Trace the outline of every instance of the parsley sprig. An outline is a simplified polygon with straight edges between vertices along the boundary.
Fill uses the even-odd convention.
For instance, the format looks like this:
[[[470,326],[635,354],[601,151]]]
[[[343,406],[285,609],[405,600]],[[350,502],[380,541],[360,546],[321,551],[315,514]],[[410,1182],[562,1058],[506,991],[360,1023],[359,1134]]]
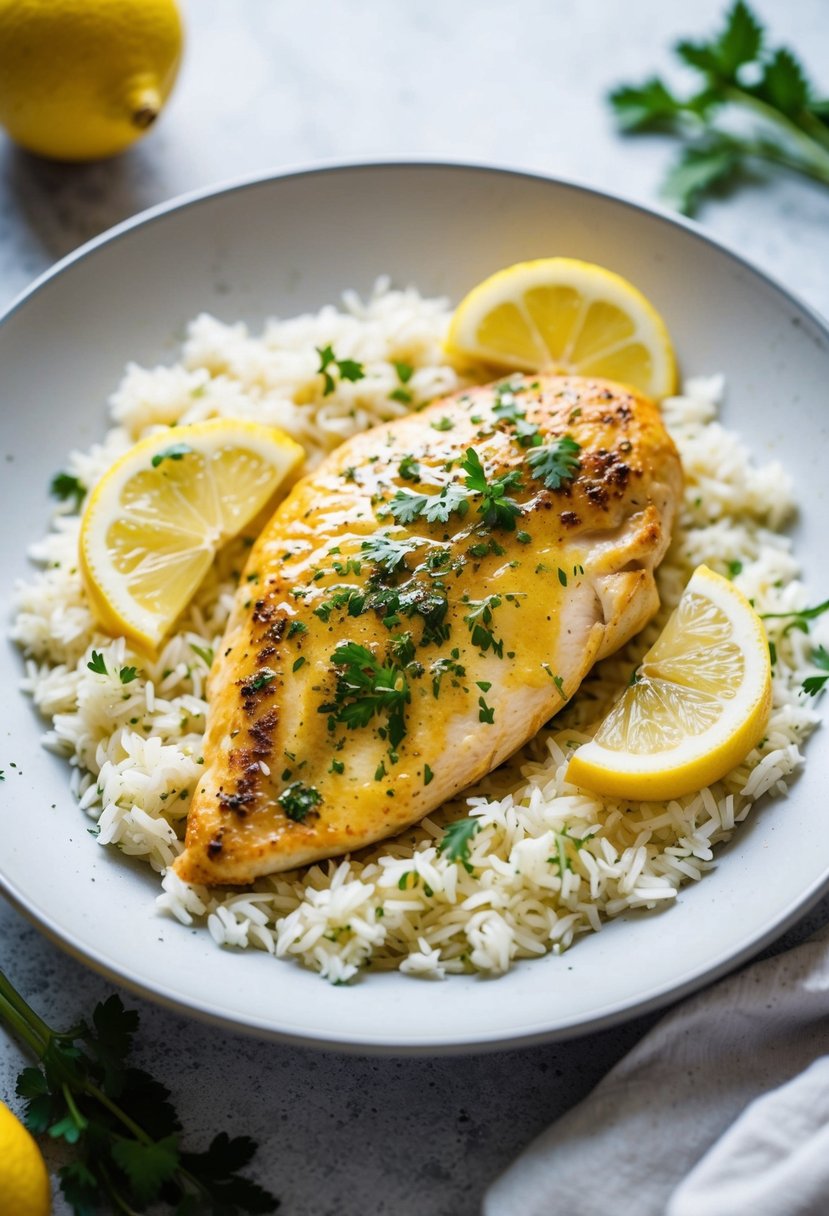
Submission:
[[[507,495],[508,490],[520,490],[522,486],[520,472],[516,470],[489,480],[476,451],[470,447],[460,463],[461,467],[466,473],[465,486],[474,493],[482,496],[477,511],[482,516],[484,524],[490,529],[498,528],[507,531],[515,531],[515,519],[521,515],[520,505]]]
[[[580,468],[579,454],[582,448],[571,436],[567,435],[543,446],[534,448],[528,455],[527,461],[533,477],[542,480],[547,489],[556,490],[573,480]]]
[[[190,1152],[181,1147],[182,1126],[165,1087],[146,1072],[128,1064],[128,1056],[139,1021],[139,1013],[126,1009],[116,994],[95,1006],[90,1023],[83,1021],[64,1033],[53,1030],[35,1013],[0,970],[0,1021],[37,1057],[38,1065],[25,1068],[17,1079],[17,1093],[25,1102],[24,1123],[34,1135],[45,1135],[64,1144],[70,1160],[59,1169],[60,1189],[76,1216],[88,1216],[101,1211],[141,1214],[163,1202],[175,1216],[236,1216],[274,1212],[279,1201],[240,1173],[253,1157],[257,1145],[247,1136],[231,1138],[219,1132],[205,1152]]]
[[[468,873],[473,873],[473,867],[470,861],[470,845],[474,837],[482,827],[479,819],[469,817],[454,821],[445,827],[444,834],[437,847],[438,853],[445,856],[447,860],[460,862]]]
[[[768,47],[762,23],[743,0],[737,0],[726,14],[724,27],[707,41],[682,40],[673,47],[678,58],[701,76],[699,87],[684,97],[672,91],[660,77],[653,76],[640,85],[621,85],[609,97],[620,128],[625,132],[664,131],[684,141],[681,153],[663,183],[663,196],[684,213],[692,213],[702,199],[724,186],[737,183],[754,160],[783,166],[829,186],[829,99],[818,97],[802,66],[790,49]],[[749,132],[736,131],[730,121],[736,114],[751,120]]]
[[[364,378],[366,374],[362,363],[348,359],[338,359],[330,343],[324,347],[315,347],[320,359],[320,365],[317,370],[323,377],[324,383],[323,396],[328,396],[336,390],[336,382],[330,369],[334,367],[338,371],[340,379],[352,382],[356,382]]]
[[[329,714],[329,727],[341,722],[352,730],[368,725],[375,715],[386,715],[386,736],[393,751],[406,735],[405,710],[411,698],[409,686],[404,670],[394,663],[383,664],[368,648],[353,642],[341,642],[329,658],[336,671],[336,686],[333,700],[320,706],[319,712]]]
[[[823,691],[829,679],[829,653],[824,646],[820,645],[812,651],[810,658],[813,665],[826,674],[809,676],[802,683],[802,691],[811,696],[816,696]]]
[[[76,477],[62,470],[54,476],[50,483],[50,493],[59,500],[63,502],[74,500],[73,509],[77,512],[87,493],[87,487]]]

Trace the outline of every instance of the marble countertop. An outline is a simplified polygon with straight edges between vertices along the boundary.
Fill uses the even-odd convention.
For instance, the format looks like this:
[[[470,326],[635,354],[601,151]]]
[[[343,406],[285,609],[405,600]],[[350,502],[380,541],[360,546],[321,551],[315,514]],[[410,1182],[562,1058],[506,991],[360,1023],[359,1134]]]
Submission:
[[[440,5],[431,0],[312,0],[292,5],[266,0],[200,0],[189,5],[187,55],[176,93],[154,132],[130,153],[107,163],[73,167],[42,162],[16,150],[0,135],[0,306],[78,244],[144,208],[189,190],[268,170],[327,160],[434,158],[493,162],[572,178],[650,203],[673,150],[661,136],[626,140],[615,134],[603,97],[613,84],[670,68],[669,46],[678,36],[710,31],[722,7],[714,0],[699,0],[692,11],[677,0],[456,0]],[[539,1130],[581,1098],[654,1021],[652,1016],[570,1042],[499,1054],[432,1059],[364,1058],[261,1043],[191,1021],[125,995],[126,1002],[141,1009],[140,1059],[171,1086],[192,1142],[202,1144],[219,1130],[249,1133],[259,1140],[258,1176],[281,1197],[285,1216],[464,1215],[476,1212],[485,1186]],[[699,217],[705,227],[829,316],[829,191],[791,177],[758,173],[744,188],[706,205]],[[113,988],[48,942],[10,907],[0,907],[0,962],[30,1001],[56,1024],[67,1024]],[[825,90],[829,40],[824,0],[790,0],[785,13],[769,0],[757,0],[776,40],[795,46]],[[23,1058],[0,1034],[0,1096],[9,1097]],[[773,947],[790,945],[829,920],[828,897]]]

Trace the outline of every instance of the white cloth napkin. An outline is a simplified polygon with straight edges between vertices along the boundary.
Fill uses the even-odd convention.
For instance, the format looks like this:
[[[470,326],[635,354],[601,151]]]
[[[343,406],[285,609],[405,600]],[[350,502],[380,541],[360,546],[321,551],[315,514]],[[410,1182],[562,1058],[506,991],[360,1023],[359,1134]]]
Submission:
[[[483,1216],[704,1216],[827,1216],[829,1212],[829,925],[804,945],[748,968],[680,1006],[657,1025],[580,1104],[545,1131],[492,1186],[484,1199]]]

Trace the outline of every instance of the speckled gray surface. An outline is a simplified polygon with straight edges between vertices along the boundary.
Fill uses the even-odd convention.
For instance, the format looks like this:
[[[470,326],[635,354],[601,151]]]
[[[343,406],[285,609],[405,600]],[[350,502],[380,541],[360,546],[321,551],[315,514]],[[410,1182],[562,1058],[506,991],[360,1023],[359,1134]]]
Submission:
[[[614,135],[602,97],[611,84],[668,66],[667,46],[677,35],[709,29],[721,5],[713,0],[698,0],[693,13],[677,0],[456,0],[440,6],[432,0],[309,0],[301,6],[265,0],[201,0],[190,5],[187,61],[176,93],[156,132],[129,155],[105,164],[77,167],[46,164],[20,153],[0,137],[0,305],[77,244],[150,204],[240,175],[323,158],[425,157],[489,160],[571,177],[650,202],[671,148],[658,137],[627,142]],[[282,1197],[285,1216],[464,1215],[477,1211],[483,1187],[533,1135],[580,1098],[653,1021],[651,1017],[566,1043],[501,1054],[447,1059],[369,1059],[262,1044],[193,1022],[125,996],[142,1010],[141,1059],[172,1087],[193,1144],[219,1131],[248,1132],[260,1140],[259,1176]],[[705,207],[705,226],[829,315],[829,192],[795,180],[759,178],[745,190]],[[0,907],[1,963],[32,1002],[56,1023],[65,1023],[112,988],[45,940],[11,908]],[[766,0],[756,4],[778,38],[799,48],[817,78],[829,58],[829,33],[824,0],[792,0],[783,8]],[[0,1033],[0,1096],[9,1096],[23,1057]],[[773,949],[792,944],[829,919],[827,898]]]

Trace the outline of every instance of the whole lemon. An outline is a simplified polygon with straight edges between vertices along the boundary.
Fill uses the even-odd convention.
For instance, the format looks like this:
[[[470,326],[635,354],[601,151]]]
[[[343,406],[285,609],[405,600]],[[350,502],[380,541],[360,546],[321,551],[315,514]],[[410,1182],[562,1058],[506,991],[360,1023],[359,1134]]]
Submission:
[[[13,1216],[48,1216],[51,1206],[49,1177],[41,1154],[31,1135],[6,1106],[0,1103],[0,1212]]]
[[[35,153],[58,160],[83,161],[115,155],[140,137],[156,119],[173,86],[180,61],[183,36],[181,16],[175,0],[0,0],[0,122],[17,143]]]

